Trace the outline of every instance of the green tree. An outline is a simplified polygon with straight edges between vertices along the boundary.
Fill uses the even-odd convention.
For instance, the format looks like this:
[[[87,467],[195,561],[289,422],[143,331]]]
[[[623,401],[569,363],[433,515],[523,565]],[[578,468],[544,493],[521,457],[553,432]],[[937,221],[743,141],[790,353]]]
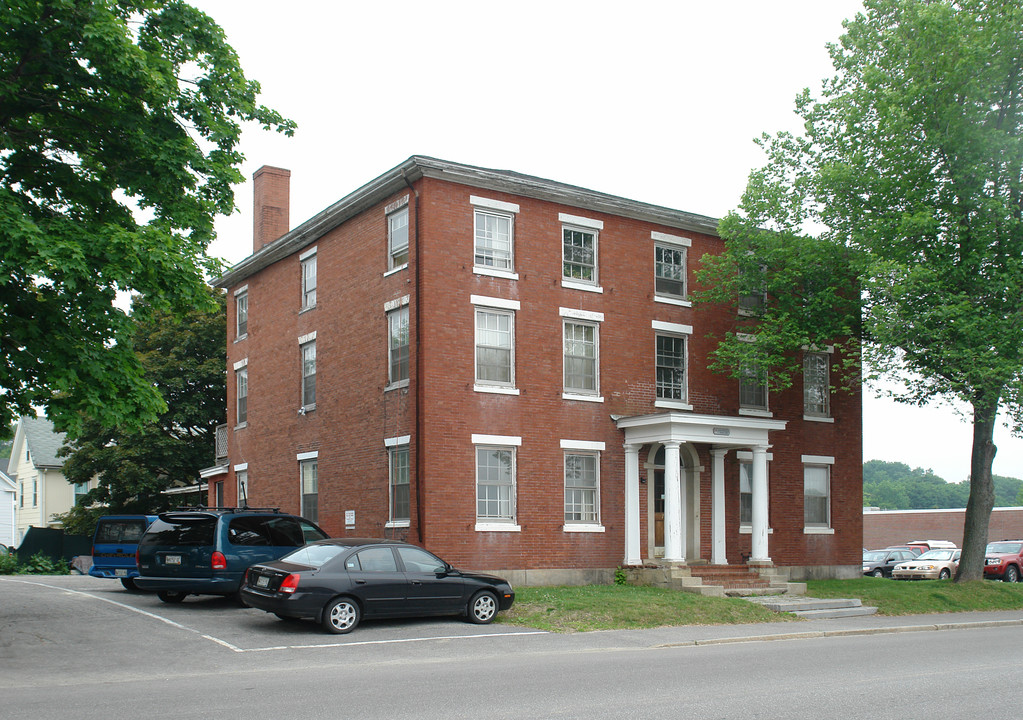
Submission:
[[[716,358],[732,372],[743,353],[766,352],[782,374],[795,371],[799,347],[829,343],[829,338],[860,337],[867,368],[900,381],[900,399],[921,405],[936,397],[960,401],[970,408],[973,426],[971,479],[959,580],[981,579],[990,513],[994,503],[993,431],[1000,408],[1010,415],[1018,432],[1023,418],[1023,72],[1023,7],[1015,0],[865,0],[865,13],[848,22],[839,43],[829,46],[836,73],[814,98],[807,89],[796,100],[796,112],[803,119],[804,134],[782,133],[760,139],[769,163],[752,174],[739,209],[721,222],[728,253],[701,278],[705,284],[722,283],[708,298],[723,301],[759,285],[769,293],[759,322],[743,332],[756,334],[756,343],[738,343],[734,334],[724,339]],[[836,262],[834,279],[821,273],[821,263]]]
[[[196,484],[201,469],[214,463],[216,426],[226,421],[226,306],[223,292],[207,289],[214,311],[207,311],[207,303],[182,318],[137,302],[132,312],[135,323],[134,346],[145,378],[164,398],[167,409],[153,423],[109,425],[91,417],[82,422],[82,432],[58,451],[66,460],[62,471],[71,484],[86,482],[99,475],[99,486],[89,491],[80,502],[84,507],[97,503],[107,507],[106,512],[151,512],[167,508],[169,500],[160,492],[174,485]],[[69,520],[89,522],[89,513],[75,513]]]
[[[154,418],[163,411],[161,397],[149,383],[130,341],[132,322],[116,301],[120,293],[135,294],[157,309],[181,313],[210,299],[204,290],[207,273],[217,273],[220,264],[204,255],[214,234],[213,217],[234,211],[233,185],[242,181],[238,143],[243,123],[251,122],[291,135],[295,124],[257,102],[259,84],[246,78],[220,27],[200,11],[178,0],[6,0],[0,4],[0,270],[0,427],[42,405],[58,427],[77,434],[80,417],[92,417],[105,425]]]

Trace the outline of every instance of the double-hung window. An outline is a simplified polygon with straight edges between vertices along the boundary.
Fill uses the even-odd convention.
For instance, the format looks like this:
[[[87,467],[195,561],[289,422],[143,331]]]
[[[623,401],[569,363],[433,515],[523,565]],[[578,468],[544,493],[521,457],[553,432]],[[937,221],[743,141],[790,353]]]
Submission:
[[[687,301],[687,248],[692,244],[690,239],[656,232],[651,233],[654,240],[655,299],[662,302],[684,305],[690,305]]]
[[[410,347],[409,332],[409,306],[405,304],[387,312],[388,336],[388,380],[390,385],[406,384],[409,379],[409,351]]]
[[[298,455],[300,474],[301,516],[313,522],[318,522],[318,465],[317,452],[303,453]]]
[[[470,195],[470,201],[474,209],[474,267],[476,272],[514,278],[514,217],[519,211],[519,205]]]
[[[768,411],[768,389],[766,372],[759,363],[753,362],[743,363],[740,369],[739,394],[740,408],[763,411]]]
[[[599,326],[605,316],[601,313],[585,311],[562,307],[559,312],[563,320],[563,379],[564,397],[574,399],[602,400],[599,390]]]
[[[603,221],[569,215],[562,213],[558,216],[562,224],[562,236],[563,286],[600,292],[598,270],[598,249],[599,231],[603,229]]]
[[[604,442],[589,442],[562,440],[561,444],[564,454],[565,512],[565,531],[600,530],[600,454],[604,447]]]
[[[248,487],[248,475],[247,470],[236,470],[237,486],[237,505],[240,507],[247,507],[249,498]]]
[[[739,463],[739,516],[740,530],[747,533],[752,526],[753,490],[753,469],[752,452],[746,451],[739,451],[737,455]],[[772,460],[772,455],[768,452],[768,460]]]
[[[247,364],[247,358],[234,364],[236,383],[236,427],[244,426],[247,422],[247,405],[248,387]]]
[[[387,222],[388,254],[388,270],[397,270],[407,265],[409,261],[409,219],[408,202],[408,195],[385,208]]]
[[[389,479],[389,527],[406,526],[410,523],[410,484],[409,461],[409,438],[405,436],[400,438],[394,438],[384,442],[388,445]]]
[[[316,247],[311,250],[307,251],[300,256],[301,271],[302,277],[302,301],[301,310],[308,310],[314,308],[317,302],[317,262]]]
[[[236,332],[235,341],[240,340],[247,336],[248,308],[248,286],[245,286],[235,291],[234,295],[235,299],[236,321]]]
[[[475,447],[476,469],[477,529],[518,529],[516,523],[516,450],[521,441],[519,437],[489,436],[473,435],[473,442]]]
[[[301,390],[301,407],[304,411],[315,409],[316,401],[316,346],[315,333],[299,338],[301,362],[302,381]]]
[[[475,307],[475,390],[499,392],[514,392],[515,384],[515,311],[519,309],[519,302],[473,295],[471,299]]]
[[[809,533],[831,532],[831,467],[834,463],[834,457],[816,456],[805,456],[801,457],[804,465],[804,532]]]
[[[767,302],[766,279],[766,266],[761,265],[755,270],[740,271],[740,294],[738,300],[739,315],[759,317],[763,314]]]
[[[807,352],[804,356],[803,370],[804,392],[804,415],[813,418],[830,418],[830,389],[829,368],[830,358],[827,352]]]
[[[681,409],[692,409],[688,404],[687,359],[687,339],[692,333],[692,327],[687,325],[657,321],[652,321],[652,327],[655,332],[655,406]]]

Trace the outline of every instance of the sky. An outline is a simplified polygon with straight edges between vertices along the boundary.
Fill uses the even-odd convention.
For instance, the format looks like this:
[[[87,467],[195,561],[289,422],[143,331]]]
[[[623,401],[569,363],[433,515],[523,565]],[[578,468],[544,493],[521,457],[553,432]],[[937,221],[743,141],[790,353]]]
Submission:
[[[804,87],[815,93],[832,69],[826,46],[841,37],[843,21],[863,9],[857,0],[734,0],[729,2],[562,0],[499,2],[348,2],[309,0],[191,0],[222,26],[247,75],[261,83],[260,101],[298,122],[297,134],[291,139],[246,125],[242,141],[244,185],[236,186],[237,214],[219,220],[211,253],[233,264],[252,253],[252,174],[264,164],[291,169],[291,224],[292,228],[412,155],[425,155],[466,164],[517,171],[635,200],[719,218],[737,206],[750,171],[765,162],[755,139],[765,132],[800,131],[793,100]],[[868,390],[864,395],[864,459],[895,461],[930,470],[951,483],[969,477],[972,426],[946,404],[914,408],[879,398]],[[1023,477],[1023,441],[998,428],[994,474]]]

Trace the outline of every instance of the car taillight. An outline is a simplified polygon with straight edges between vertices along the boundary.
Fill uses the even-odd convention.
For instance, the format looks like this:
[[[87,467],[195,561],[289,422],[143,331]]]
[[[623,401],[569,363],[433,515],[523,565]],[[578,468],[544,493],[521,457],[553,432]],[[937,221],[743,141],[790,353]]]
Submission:
[[[219,551],[212,552],[211,563],[211,568],[214,570],[222,570],[227,568],[227,562],[225,556]]]
[[[285,593],[293,593],[297,590],[299,582],[299,575],[295,574],[290,574],[283,579],[278,591]]]
[[[249,570],[250,569],[246,568],[243,579],[242,585],[245,586],[249,585]]]

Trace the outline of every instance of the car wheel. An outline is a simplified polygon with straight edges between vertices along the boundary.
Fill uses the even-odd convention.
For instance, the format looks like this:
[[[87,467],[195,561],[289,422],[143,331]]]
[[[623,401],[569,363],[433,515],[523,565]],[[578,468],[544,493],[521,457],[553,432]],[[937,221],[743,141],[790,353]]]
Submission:
[[[873,577],[880,578],[884,577],[884,574],[882,569],[878,568],[871,573]]]
[[[470,601],[468,607],[468,617],[469,621],[475,624],[488,624],[493,620],[497,612],[497,598],[491,591],[479,591]]]
[[[132,591],[136,591],[138,589],[133,578],[121,578],[120,581],[125,590]]]
[[[1019,572],[1016,566],[1010,565],[1006,570],[1004,576],[1004,581],[1007,582],[1014,583],[1019,581]]]
[[[939,580],[946,580],[950,578],[952,573],[947,569],[942,569],[939,574]]]
[[[329,632],[336,634],[346,634],[351,632],[359,623],[361,612],[357,603],[349,598],[341,597],[330,602],[323,611],[322,626]]]
[[[173,604],[181,603],[185,599],[186,594],[182,592],[172,591],[158,591],[157,595],[160,600],[166,603]]]

